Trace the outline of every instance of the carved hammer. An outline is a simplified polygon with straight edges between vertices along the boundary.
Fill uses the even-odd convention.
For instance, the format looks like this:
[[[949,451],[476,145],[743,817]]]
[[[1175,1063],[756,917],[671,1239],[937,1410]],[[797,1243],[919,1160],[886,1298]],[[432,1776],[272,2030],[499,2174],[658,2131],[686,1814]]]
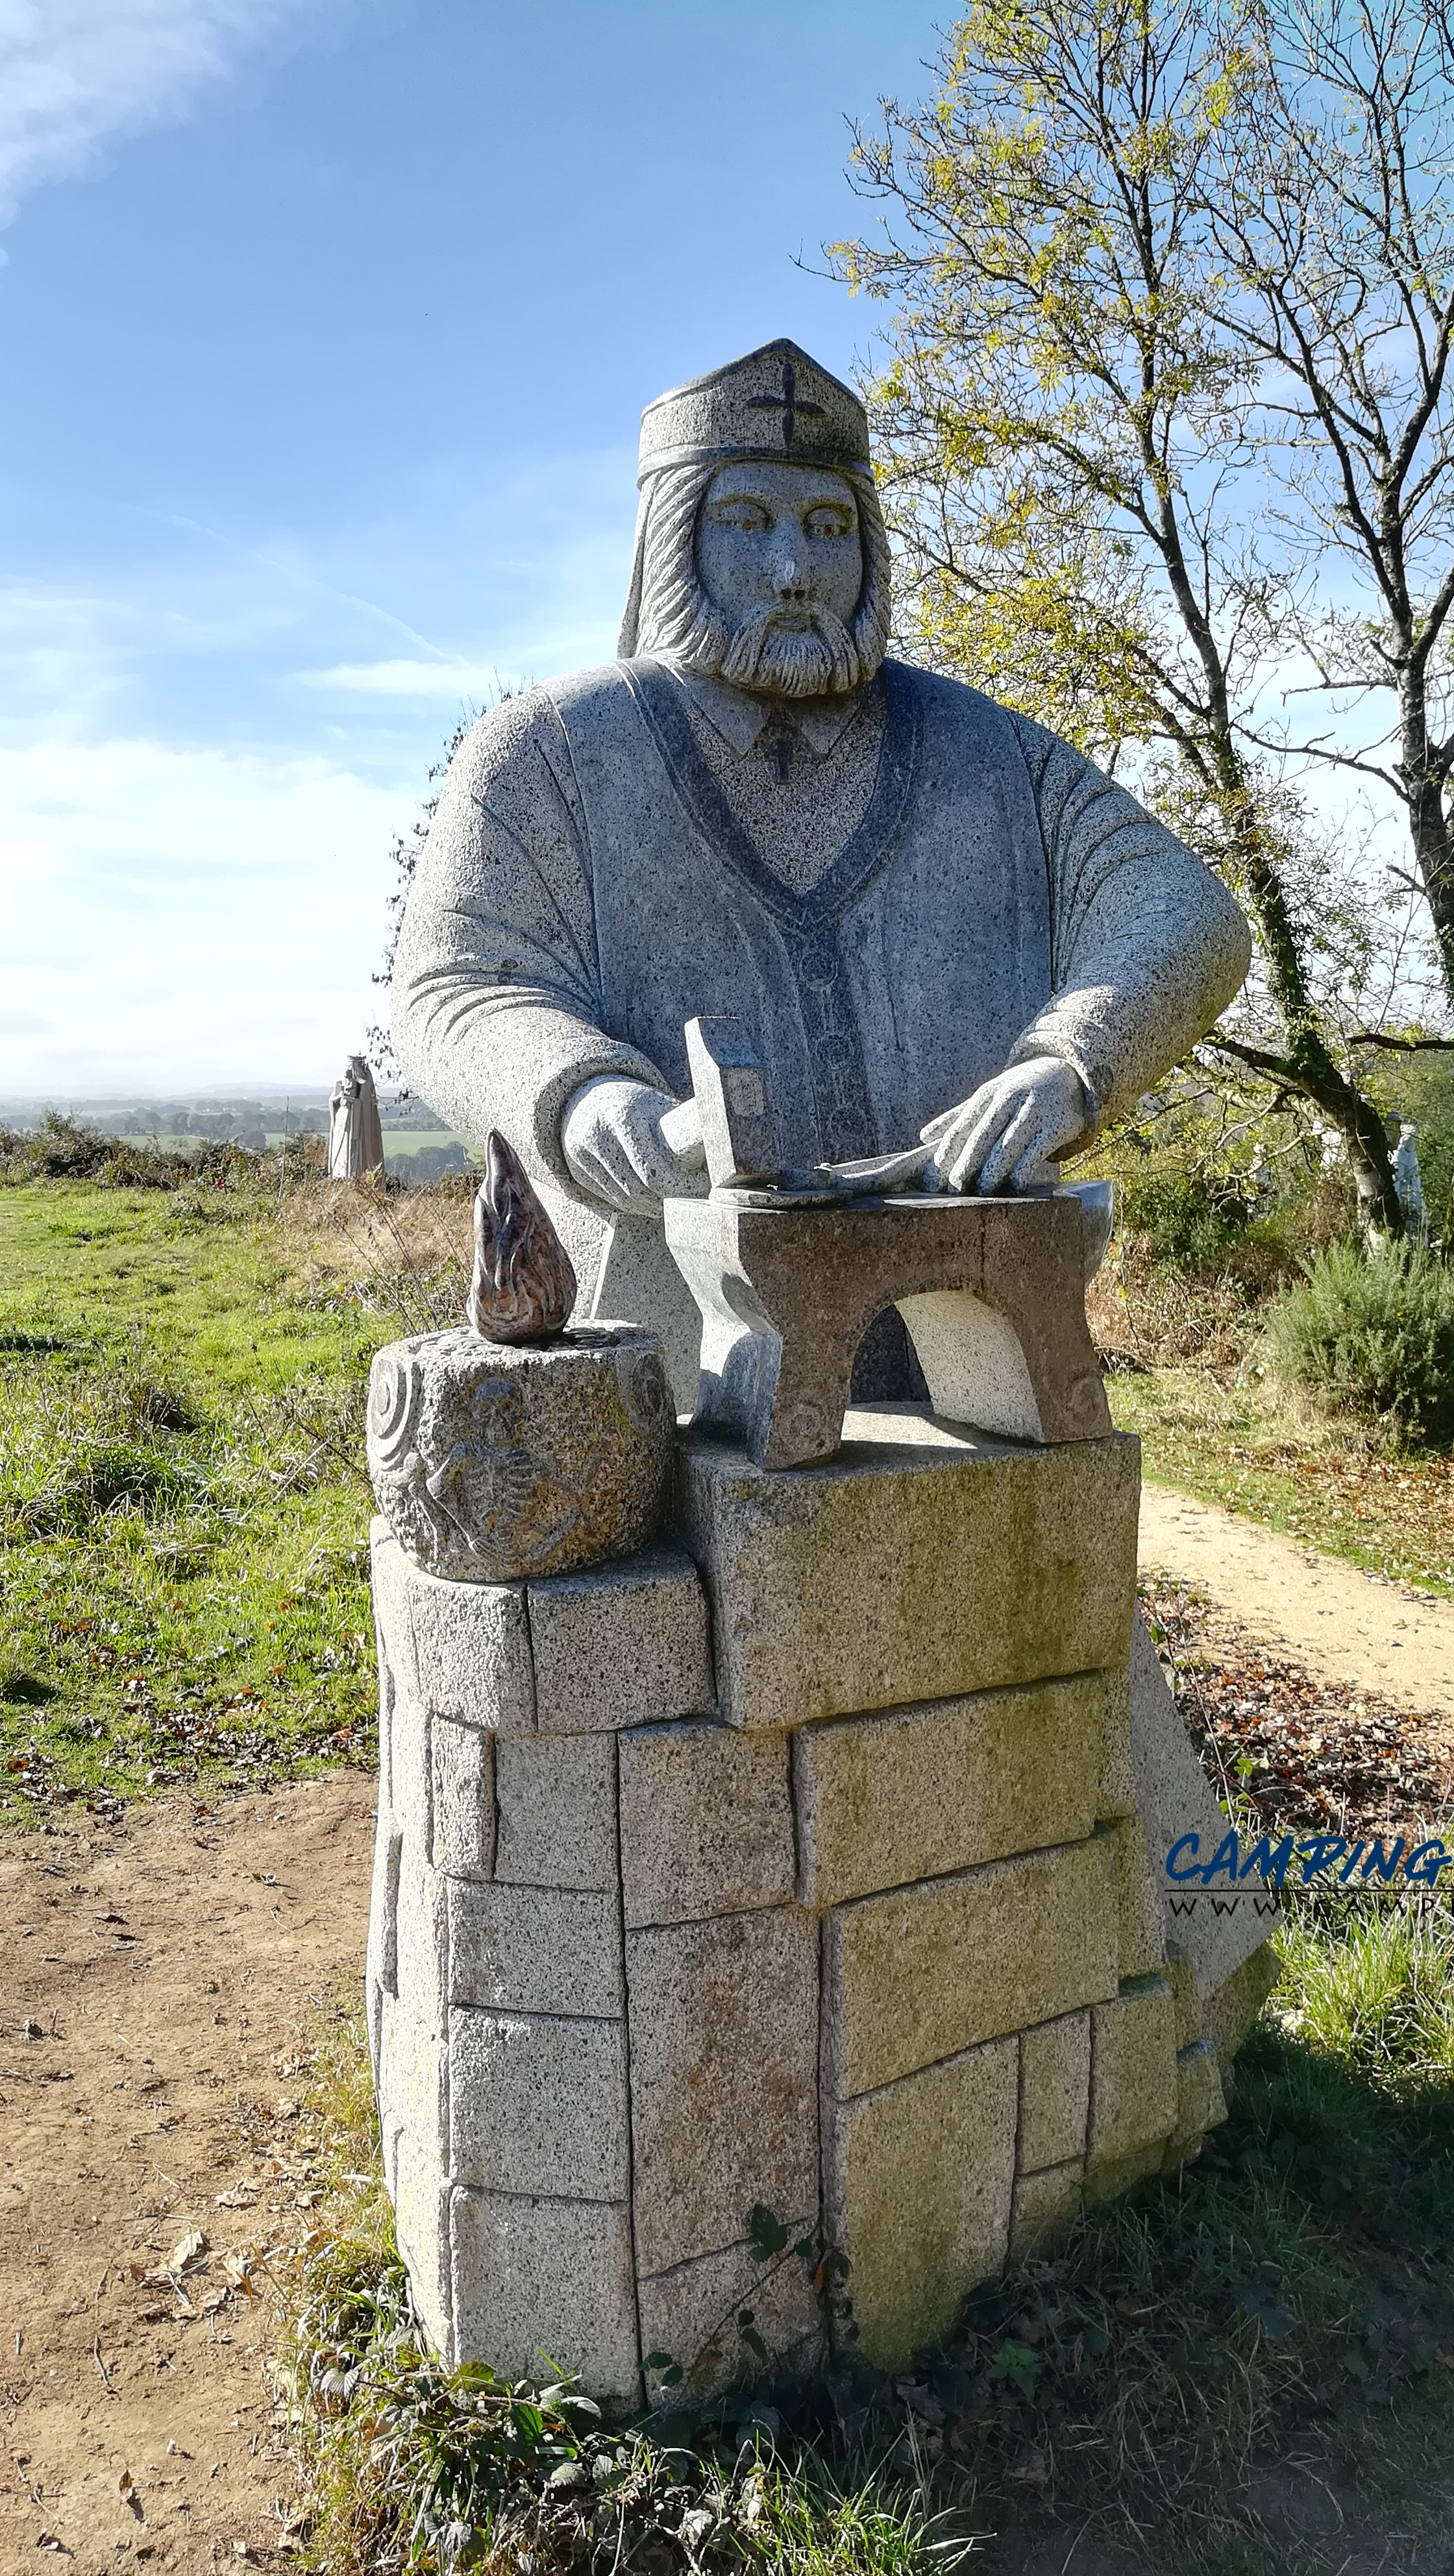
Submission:
[[[686,1023],[684,1033],[709,1180],[713,1188],[772,1184],[781,1176],[781,1160],[764,1071],[750,1035],[744,1024],[728,1018],[695,1018]]]

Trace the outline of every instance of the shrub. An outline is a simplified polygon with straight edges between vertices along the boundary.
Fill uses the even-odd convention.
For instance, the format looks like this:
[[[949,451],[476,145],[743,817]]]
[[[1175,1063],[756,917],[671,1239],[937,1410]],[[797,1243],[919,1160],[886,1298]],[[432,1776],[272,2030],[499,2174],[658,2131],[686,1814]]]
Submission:
[[[1178,1270],[1203,1271],[1219,1268],[1246,1228],[1247,1212],[1236,1190],[1189,1169],[1161,1167],[1117,1177],[1118,1212],[1124,1226],[1145,1239],[1154,1259]]]
[[[1270,1310],[1267,1329],[1268,1356],[1280,1374],[1355,1411],[1386,1419],[1403,1439],[1439,1442],[1454,1435],[1454,1272],[1423,1244],[1387,1245],[1370,1255],[1354,1244],[1329,1245],[1305,1264],[1305,1277]]]
[[[104,1187],[177,1190],[197,1181],[235,1180],[262,1173],[264,1157],[235,1143],[209,1141],[192,1148],[162,1147],[143,1140],[105,1134],[80,1124],[64,1113],[47,1109],[36,1129],[17,1130],[0,1124],[0,1185],[46,1180],[91,1180]]]

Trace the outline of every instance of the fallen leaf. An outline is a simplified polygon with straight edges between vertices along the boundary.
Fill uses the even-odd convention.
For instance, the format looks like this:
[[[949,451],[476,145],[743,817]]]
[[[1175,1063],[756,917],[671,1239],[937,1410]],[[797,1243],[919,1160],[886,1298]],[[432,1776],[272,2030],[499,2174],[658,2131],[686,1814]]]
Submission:
[[[1241,2310],[1259,2324],[1269,2341],[1279,2341],[1296,2327],[1297,2317],[1267,2284],[1258,2283],[1241,2287],[1236,2293],[1236,2303]]]
[[[174,2247],[169,2258],[169,2268],[174,2272],[184,2271],[205,2250],[207,2243],[205,2233],[199,2229],[194,2229],[182,2237]]]
[[[259,2196],[257,2187],[247,2183],[239,2183],[227,2191],[216,2196],[214,2205],[221,2208],[240,2209],[252,2206]]]
[[[1033,2449],[1008,2473],[1013,2482],[1035,2487],[1043,2487],[1048,2481],[1050,2472],[1047,2457],[1043,2450]]]

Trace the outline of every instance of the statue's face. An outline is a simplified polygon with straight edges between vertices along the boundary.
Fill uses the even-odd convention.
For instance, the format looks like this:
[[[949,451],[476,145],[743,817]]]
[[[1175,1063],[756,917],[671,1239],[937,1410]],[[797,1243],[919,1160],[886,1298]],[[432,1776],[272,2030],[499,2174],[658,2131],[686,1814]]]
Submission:
[[[783,634],[814,632],[817,608],[846,624],[857,607],[864,577],[857,503],[849,482],[837,474],[808,466],[745,462],[722,467],[709,486],[700,514],[697,539],[698,573],[707,595],[734,632],[748,621],[763,618],[770,630]]]

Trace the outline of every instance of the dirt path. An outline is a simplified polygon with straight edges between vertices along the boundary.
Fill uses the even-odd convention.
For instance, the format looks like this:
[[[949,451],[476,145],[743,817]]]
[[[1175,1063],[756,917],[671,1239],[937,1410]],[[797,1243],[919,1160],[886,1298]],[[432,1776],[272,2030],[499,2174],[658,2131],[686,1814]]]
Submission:
[[[269,2272],[307,2232],[313,2140],[298,2107],[307,2034],[320,2006],[362,1970],[373,1784],[355,1772],[209,1807],[181,1793],[129,1811],[115,1832],[88,1818],[0,1843],[0,1914],[7,1964],[0,2000],[0,2566],[60,2565],[86,2576],[147,2564],[149,2572],[283,2564],[292,2478],[262,2368],[275,2303]]]
[[[1268,1645],[1280,1645],[1321,1677],[1375,1692],[1402,1708],[1454,1722],[1454,1605],[1420,1601],[1304,1544],[1164,1486],[1143,1486],[1140,1526],[1140,1558],[1143,1568],[1189,1579]]]

